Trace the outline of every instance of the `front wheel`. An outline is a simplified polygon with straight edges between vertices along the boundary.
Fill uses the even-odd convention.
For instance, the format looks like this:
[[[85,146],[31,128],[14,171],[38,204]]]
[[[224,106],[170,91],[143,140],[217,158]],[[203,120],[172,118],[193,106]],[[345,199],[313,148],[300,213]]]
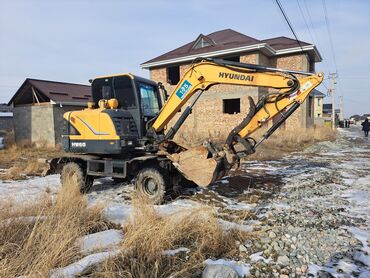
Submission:
[[[73,162],[69,162],[64,165],[60,177],[62,186],[71,186],[75,185],[79,188],[81,193],[87,193],[91,188],[93,184],[93,180],[94,180],[92,176],[87,176],[86,173],[82,167],[77,163]]]
[[[136,191],[141,195],[145,197],[149,198],[150,202],[154,204],[159,204],[163,203],[166,192],[169,188],[169,177],[167,172],[163,170],[156,167],[147,167],[140,170],[137,176],[135,184]]]

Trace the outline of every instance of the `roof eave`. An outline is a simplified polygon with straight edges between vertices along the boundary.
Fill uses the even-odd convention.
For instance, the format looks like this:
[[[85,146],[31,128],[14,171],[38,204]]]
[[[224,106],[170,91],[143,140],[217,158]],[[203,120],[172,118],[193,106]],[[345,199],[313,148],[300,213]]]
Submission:
[[[209,52],[204,53],[185,56],[176,58],[158,61],[156,62],[146,63],[140,64],[141,68],[146,69],[163,65],[174,64],[186,62],[191,61],[199,57],[209,58],[212,57],[230,54],[233,54],[246,51],[251,51],[260,49],[267,46],[266,45],[265,43],[260,43],[262,44],[257,44],[239,47]]]
[[[322,58],[319,52],[316,47],[317,46],[311,45],[305,45],[307,46],[289,48],[285,49],[277,50],[275,52],[276,55],[282,55],[287,54],[298,53],[304,51],[310,51],[310,50],[314,52],[315,62],[321,62],[322,60]]]

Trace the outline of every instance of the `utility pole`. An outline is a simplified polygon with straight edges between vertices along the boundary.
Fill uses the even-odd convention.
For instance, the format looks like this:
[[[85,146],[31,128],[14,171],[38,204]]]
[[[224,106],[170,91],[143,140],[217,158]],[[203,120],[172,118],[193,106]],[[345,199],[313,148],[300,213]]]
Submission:
[[[330,74],[329,74],[332,81],[332,88],[330,89],[332,100],[332,128],[334,131],[336,127],[335,124],[335,83],[336,85],[335,79],[337,74],[336,73],[332,73]]]

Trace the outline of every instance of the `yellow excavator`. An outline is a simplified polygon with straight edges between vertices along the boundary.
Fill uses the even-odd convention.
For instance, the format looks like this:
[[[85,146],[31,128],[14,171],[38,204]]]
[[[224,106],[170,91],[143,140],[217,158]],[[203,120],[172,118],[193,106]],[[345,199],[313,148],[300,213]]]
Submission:
[[[197,58],[184,74],[172,93],[168,95],[162,84],[130,74],[124,74],[98,77],[91,81],[93,102],[88,103],[88,107],[83,110],[64,113],[64,128],[62,138],[63,149],[70,154],[51,160],[49,173],[61,173],[61,185],[77,184],[83,192],[87,192],[91,187],[95,178],[108,177],[119,180],[135,180],[136,191],[148,197],[154,204],[162,202],[166,194],[170,194],[175,186],[187,185],[191,182],[201,186],[207,186],[226,175],[234,167],[238,167],[240,159],[255,152],[256,148],[274,132],[304,101],[311,91],[323,81],[323,73],[316,74],[298,71],[293,71],[216,59]],[[255,103],[249,96],[250,107],[245,119],[234,127],[222,145],[206,139],[202,145],[191,148],[184,147],[174,141],[174,137],[191,112],[193,107],[204,91],[218,84],[238,85],[273,88]],[[271,121],[275,116],[276,120],[260,138],[252,138],[253,133]],[[172,127],[167,127],[170,121],[189,100],[190,105],[185,109]]]

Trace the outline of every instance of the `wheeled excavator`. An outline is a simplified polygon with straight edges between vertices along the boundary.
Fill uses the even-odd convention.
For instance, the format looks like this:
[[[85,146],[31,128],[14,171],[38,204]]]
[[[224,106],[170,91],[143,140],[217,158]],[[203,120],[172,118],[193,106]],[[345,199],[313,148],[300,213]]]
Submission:
[[[199,186],[207,186],[226,175],[232,168],[238,167],[241,159],[255,152],[256,148],[274,132],[304,101],[311,91],[323,81],[323,73],[316,74],[298,71],[294,71],[216,59],[197,58],[181,78],[172,93],[168,95],[163,85],[131,74],[125,74],[97,77],[91,83],[93,101],[88,103],[87,108],[80,111],[71,111],[64,114],[64,128],[62,138],[63,149],[70,154],[50,160],[50,173],[60,172],[62,185],[77,184],[83,192],[87,192],[91,187],[95,178],[108,177],[119,180],[135,180],[136,191],[146,196],[154,203],[162,202],[166,194],[170,193],[174,187],[194,183]],[[190,149],[175,142],[174,137],[189,115],[203,92],[218,84],[238,85],[270,88],[266,94],[255,103],[249,96],[250,108],[244,119],[233,128],[222,144],[217,144],[207,139],[200,145]],[[273,122],[259,139],[251,136],[262,127],[267,126],[268,122]],[[172,127],[167,126],[178,112],[182,113]],[[191,104],[185,109],[180,109],[187,103]]]

